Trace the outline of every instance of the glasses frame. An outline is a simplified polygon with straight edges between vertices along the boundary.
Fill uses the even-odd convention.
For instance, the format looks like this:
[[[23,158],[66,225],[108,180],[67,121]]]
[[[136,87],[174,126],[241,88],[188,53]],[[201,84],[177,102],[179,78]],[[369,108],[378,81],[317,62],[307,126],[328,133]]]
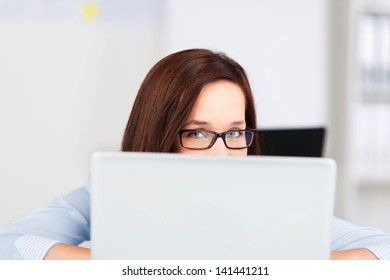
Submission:
[[[196,150],[203,150],[210,149],[215,143],[218,138],[222,138],[224,144],[226,148],[236,150],[245,149],[251,146],[255,137],[255,135],[257,131],[256,129],[247,128],[243,130],[235,129],[230,130],[220,133],[219,133],[212,131],[201,129],[183,129],[179,131],[179,137],[181,146],[187,149]],[[183,145],[182,138],[182,134],[186,132],[190,132],[191,131],[195,132],[198,131],[204,131],[209,133],[214,134],[214,136],[210,143],[208,147],[202,148],[193,148]],[[227,133],[232,132],[230,131],[245,132],[251,132],[252,134],[252,141],[247,145],[245,147],[235,148],[230,147],[227,145],[225,137]]]

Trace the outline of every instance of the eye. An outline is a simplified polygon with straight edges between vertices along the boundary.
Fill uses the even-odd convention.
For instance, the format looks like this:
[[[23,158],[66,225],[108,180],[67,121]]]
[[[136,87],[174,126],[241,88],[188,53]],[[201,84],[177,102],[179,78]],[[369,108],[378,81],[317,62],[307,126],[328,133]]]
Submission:
[[[242,136],[242,132],[241,131],[231,130],[233,131],[229,131],[225,133],[225,137],[230,138],[236,138]]]
[[[195,131],[189,131],[184,134],[185,136],[185,137],[198,139],[202,138],[206,138],[208,137],[208,133],[206,131],[202,131],[199,130]]]

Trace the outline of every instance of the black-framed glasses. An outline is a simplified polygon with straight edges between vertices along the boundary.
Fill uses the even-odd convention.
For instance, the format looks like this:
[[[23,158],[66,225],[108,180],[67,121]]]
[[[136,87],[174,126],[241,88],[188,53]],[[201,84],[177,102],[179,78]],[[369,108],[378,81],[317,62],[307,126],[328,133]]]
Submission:
[[[225,132],[219,133],[211,131],[205,130],[182,130],[179,132],[180,138],[180,143],[182,147],[190,149],[199,150],[207,149],[211,148],[219,137],[221,137],[226,147],[230,149],[241,149],[248,148],[252,144],[256,131],[257,130],[248,128],[244,130],[230,130]]]

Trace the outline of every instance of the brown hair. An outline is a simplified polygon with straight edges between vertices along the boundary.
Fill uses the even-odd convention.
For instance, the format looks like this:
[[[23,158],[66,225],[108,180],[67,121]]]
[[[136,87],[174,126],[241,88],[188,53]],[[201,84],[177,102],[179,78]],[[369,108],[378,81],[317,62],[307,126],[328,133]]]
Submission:
[[[174,144],[200,92],[205,85],[216,80],[228,80],[238,84],[244,93],[246,101],[246,108],[245,115],[247,127],[256,129],[256,115],[252,92],[244,69],[236,62],[224,54],[204,49],[189,49],[172,54],[162,59],[149,71],[142,84],[135,99],[122,142],[122,151],[159,152],[174,152]],[[261,153],[257,134],[252,144],[248,149],[248,155],[257,155]]]

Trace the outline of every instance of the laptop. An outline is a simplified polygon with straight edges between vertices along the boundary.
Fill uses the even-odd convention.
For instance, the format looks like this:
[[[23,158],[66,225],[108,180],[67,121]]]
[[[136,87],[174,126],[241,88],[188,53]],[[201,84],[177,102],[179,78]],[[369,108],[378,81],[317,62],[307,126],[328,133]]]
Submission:
[[[330,255],[330,228],[333,211],[336,176],[336,166],[333,160],[324,158],[268,157],[264,156],[220,156],[125,152],[104,153],[100,152],[93,155],[91,165],[91,250],[93,259],[164,260],[197,260],[314,259],[328,259]]]

